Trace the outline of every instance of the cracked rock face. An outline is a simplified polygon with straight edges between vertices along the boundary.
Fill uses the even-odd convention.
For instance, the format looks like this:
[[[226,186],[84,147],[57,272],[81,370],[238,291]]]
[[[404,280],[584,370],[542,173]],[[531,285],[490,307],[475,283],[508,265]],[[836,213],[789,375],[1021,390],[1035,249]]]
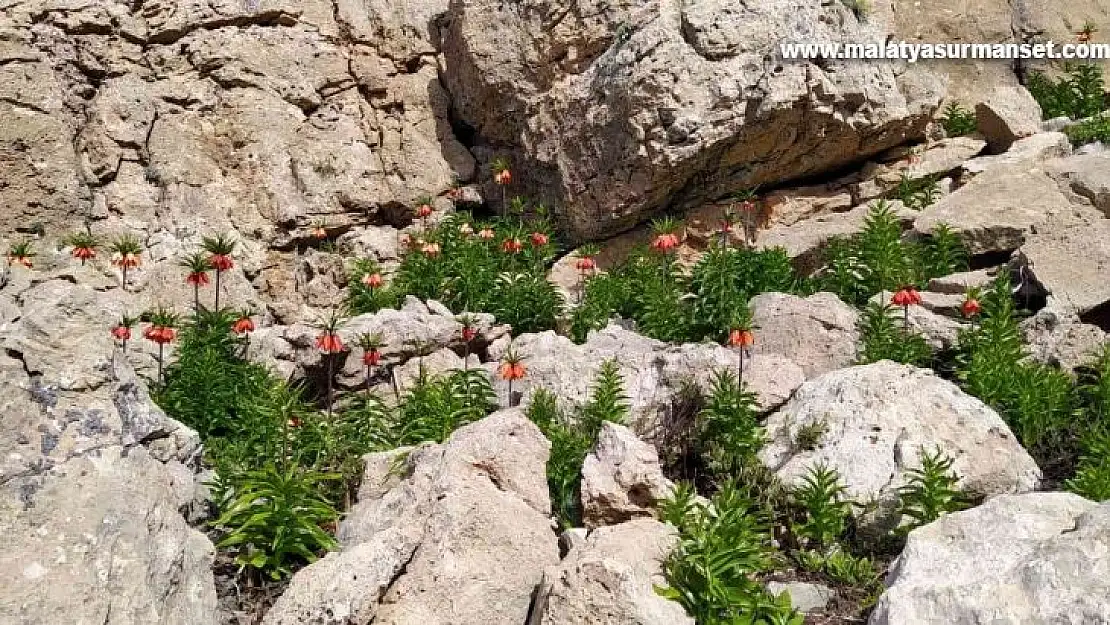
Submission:
[[[214,546],[202,533],[188,526],[181,512],[194,502],[200,445],[198,434],[167,417],[153,403],[129,366],[118,360],[109,364],[107,377],[97,386],[76,391],[58,385],[51,377],[28,373],[26,362],[0,356],[0,410],[4,424],[0,431],[0,529],[5,537],[5,547],[0,554],[0,622],[16,624],[61,623],[216,625],[217,601],[212,569]]]
[[[98,230],[234,229],[263,238],[275,237],[274,226],[301,226],[325,217],[335,227],[380,209],[446,190],[456,177],[465,180],[474,176],[474,160],[455,138],[447,120],[448,99],[437,76],[432,18],[447,9],[446,0],[408,3],[400,8],[389,3],[342,0],[151,0],[140,3],[25,0],[6,4],[0,23],[0,173],[7,184],[0,192],[6,210],[0,218],[0,232],[96,221]]]
[[[624,230],[664,206],[689,206],[754,185],[770,185],[832,169],[922,135],[926,120],[939,101],[936,78],[915,69],[900,74],[892,64],[829,61],[818,64],[779,61],[779,42],[881,40],[883,34],[859,20],[840,3],[811,0],[735,4],[717,0],[565,3],[552,0],[507,4],[494,0],[454,0],[444,25],[445,78],[459,115],[490,145],[521,145],[519,179],[526,190],[564,208],[564,222],[575,237],[589,238]]]

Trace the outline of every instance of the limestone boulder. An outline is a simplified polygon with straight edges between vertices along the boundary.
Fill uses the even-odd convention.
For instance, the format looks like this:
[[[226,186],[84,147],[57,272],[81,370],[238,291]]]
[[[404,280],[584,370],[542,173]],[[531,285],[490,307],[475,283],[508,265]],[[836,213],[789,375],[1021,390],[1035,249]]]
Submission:
[[[606,422],[602,427],[596,444],[583,463],[581,489],[583,521],[587,528],[618,524],[636,518],[655,516],[658,504],[671,495],[673,484],[664,476],[657,451],[653,446],[641,440],[629,429],[621,425]]]
[[[662,563],[677,542],[676,532],[672,527],[651,519],[638,519],[615,525],[596,529],[580,544],[571,549],[563,561],[545,571],[528,625],[560,625],[589,623],[595,625],[693,625],[693,621],[678,603],[667,600],[657,594],[653,588],[666,585],[662,572]]]
[[[758,456],[788,484],[797,483],[810,469],[821,463],[838,471],[849,497],[861,503],[876,502],[879,510],[863,522],[872,528],[898,522],[891,506],[910,469],[917,468],[922,449],[931,452],[937,449],[954,459],[953,469],[960,477],[959,484],[965,491],[982,496],[1032,491],[1040,483],[1040,470],[1000,417],[985,404],[927,370],[885,361],[832,372],[805,382],[787,404],[768,418],[766,425],[769,441]],[[797,442],[800,429],[818,427],[827,433],[811,448],[804,448]]]
[[[595,238],[625,230],[665,206],[695,206],[745,188],[818,174],[924,135],[925,124],[939,102],[940,81],[929,72],[894,64],[827,61],[820,64],[789,62],[765,64],[764,59],[778,55],[778,43],[808,40],[855,41],[881,39],[883,33],[839,3],[773,1],[750,7],[737,7],[713,0],[679,3],[660,0],[634,4],[593,3],[589,10],[567,13],[556,1],[544,0],[520,7],[487,0],[454,1],[444,23],[445,77],[460,118],[469,124],[484,144],[506,151],[518,164],[513,190],[563,207],[561,216],[573,238]]]
[[[1032,493],[996,497],[973,509],[949,515],[910,533],[904,550],[893,565],[886,580],[887,587],[869,619],[870,625],[911,625],[989,622],[1012,623],[1110,623],[1110,603],[1107,599],[1110,561],[1103,556],[1110,547],[1110,504],[1099,505],[1069,493]]]
[[[773,353],[782,354],[801,366],[808,378],[851,365],[857,359],[858,336],[859,313],[832,293],[819,293],[805,298],[779,293],[765,293],[752,298],[749,304],[752,312],[756,338],[752,351],[756,354]]]
[[[545,470],[550,444],[520,410],[504,410],[457,430],[446,442],[369,455],[358,501],[337,532],[343,548],[295,574],[288,589],[264,618],[265,625],[373,623],[518,624],[526,620],[533,593],[546,568],[559,563],[558,539],[552,530]]]

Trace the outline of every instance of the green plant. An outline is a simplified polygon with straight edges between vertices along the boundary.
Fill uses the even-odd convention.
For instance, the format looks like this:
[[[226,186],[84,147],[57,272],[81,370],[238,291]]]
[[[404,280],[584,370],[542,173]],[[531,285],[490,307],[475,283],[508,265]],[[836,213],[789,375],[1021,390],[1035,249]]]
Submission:
[[[719,370],[714,373],[711,390],[705,407],[697,416],[697,430],[696,441],[710,471],[718,475],[727,475],[754,461],[755,455],[764,443],[763,429],[758,425],[758,405],[756,395],[741,388],[736,377],[729,370]]]
[[[397,307],[403,297],[399,291],[385,286],[378,263],[371,259],[365,258],[360,258],[353,261],[348,272],[349,277],[346,301],[346,305],[353,315],[358,315],[376,312],[384,308]]]
[[[795,448],[800,451],[812,451],[816,449],[821,442],[828,431],[828,422],[823,419],[809,422],[801,426],[795,434],[793,443]]]
[[[1097,142],[1110,143],[1110,117],[1103,115],[1099,115],[1068,127],[1064,131],[1071,141],[1073,145],[1077,146]]]
[[[471,225],[470,216],[464,213],[454,213],[421,234],[421,239],[413,241],[394,277],[390,293],[377,293],[383,299],[370,301],[360,282],[353,283],[350,297],[359,312],[369,312],[376,306],[392,305],[408,294],[424,299],[438,299],[454,312],[485,312],[494,314],[499,321],[510,324],[517,333],[535,332],[552,329],[565,304],[556,287],[546,279],[546,271],[554,256],[554,246],[548,243],[536,245],[536,241],[548,241],[550,227],[544,218],[529,224],[529,230],[524,230],[523,218],[507,217],[476,227]],[[364,260],[353,272],[360,278],[372,270],[372,266]]]
[[[910,522],[901,524],[898,530],[904,533],[932,522],[944,514],[967,508],[967,500],[957,488],[958,476],[951,470],[955,460],[938,449],[931,452],[921,449],[921,467],[908,471],[908,482],[898,489],[899,502],[898,509],[903,518],[908,518]]]
[[[846,488],[841,485],[838,472],[823,463],[817,463],[803,476],[800,484],[791,492],[795,503],[805,518],[794,524],[792,530],[799,542],[807,546],[819,546],[827,548],[835,544],[845,532],[853,504],[846,498]]]
[[[1079,458],[1078,466],[1075,476],[1067,482],[1067,489],[1094,501],[1105,501],[1110,500],[1110,433],[1105,430],[1099,430],[1087,435],[1083,442],[1083,450]]]
[[[856,556],[841,549],[835,549],[824,555],[822,570],[828,577],[837,582],[860,588],[867,588],[878,584],[880,575],[873,560],[867,557]]]
[[[965,108],[955,101],[951,101],[946,105],[941,119],[941,123],[948,137],[955,137],[967,135],[974,133],[977,129],[977,121],[974,112]]]
[[[968,255],[965,247],[959,238],[947,224],[938,224],[919,248],[919,265],[917,272],[922,282],[934,277],[944,276],[966,270],[968,266]]]
[[[302,471],[291,465],[282,471],[273,467],[247,472],[232,479],[225,501],[221,502],[222,515],[212,523],[227,533],[217,544],[222,548],[234,548],[237,552],[236,560],[242,568],[256,569],[276,579],[291,575],[294,564],[315,561],[318,553],[336,547],[336,540],[321,527],[338,519],[337,511],[316,492],[321,483],[339,476]]]
[[[908,208],[920,211],[936,202],[940,195],[939,187],[935,176],[926,176],[918,178],[913,178],[904,170],[893,192],[894,196],[901,201]]]
[[[859,325],[861,340],[859,359],[861,364],[873,363],[882,360],[890,360],[896,362],[921,366],[926,364],[932,359],[932,351],[923,337],[902,327],[896,320],[895,309],[887,303],[869,302],[862,312]]]
[[[1027,88],[1040,105],[1045,118],[1066,117],[1077,119],[1095,116],[1105,109],[1104,87],[1101,67],[1093,63],[1065,64],[1063,76],[1055,80],[1038,70],[1031,72],[1026,81]]]
[[[773,599],[764,589],[756,576],[772,569],[776,561],[769,530],[752,508],[752,504],[732,482],[725,482],[707,505],[694,499],[690,487],[677,489],[674,497],[663,505],[664,517],[679,529],[679,543],[664,562],[663,567],[668,587],[657,587],[656,592],[681,604],[698,624],[729,625],[736,623],[799,623],[798,616],[785,601]]]
[[[554,395],[542,389],[534,394],[527,415],[540,429],[552,444],[547,470],[548,483],[555,513],[565,527],[579,526],[581,521],[580,498],[581,469],[586,456],[596,443],[604,422],[622,423],[628,416],[629,410],[618,365],[613,359],[602,363],[590,399],[578,409],[572,420],[559,409]]]
[[[455,370],[441,377],[430,377],[422,366],[415,381],[402,399],[398,422],[395,426],[397,433],[396,446],[414,445],[424,442],[442,442],[457,428],[484,417],[496,408],[496,396],[484,371],[474,370]]]

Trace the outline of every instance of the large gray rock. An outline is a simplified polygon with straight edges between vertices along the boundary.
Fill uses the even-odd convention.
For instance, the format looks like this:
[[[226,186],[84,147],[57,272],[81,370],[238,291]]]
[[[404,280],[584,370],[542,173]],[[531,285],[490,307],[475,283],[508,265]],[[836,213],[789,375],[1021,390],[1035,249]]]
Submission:
[[[653,587],[666,585],[662,572],[662,563],[677,542],[676,532],[672,527],[651,519],[640,519],[593,530],[583,543],[573,548],[558,566],[547,568],[528,625],[693,625],[693,621],[678,603],[667,600],[657,594]]]
[[[1110,623],[1110,560],[1104,556],[1110,548],[1110,504],[1099,505],[1068,493],[1034,493],[996,497],[976,508],[946,516],[910,533],[905,549],[889,571],[886,589],[870,618],[869,625],[957,625],[978,623],[1023,624],[1060,623],[1093,625]]]
[[[1034,359],[1050,365],[1062,367],[1067,370],[1072,370],[1079,366],[1089,364],[1095,360],[1103,348],[1110,343],[1110,336],[1097,326],[1083,323],[1073,312],[1059,310],[1049,307],[1039,311],[1032,317],[1021,323],[1021,330],[1026,342],[1026,349]]]
[[[931,453],[935,448],[952,457],[961,489],[982,496],[1031,491],[1037,487],[1041,474],[1039,468],[1014,437],[1003,420],[985,404],[927,370],[885,361],[828,373],[803,384],[787,404],[768,418],[766,426],[769,441],[758,456],[788,484],[795,484],[813,467],[821,462],[838,471],[849,496],[859,502],[876,502],[879,506],[873,517],[864,520],[869,526],[879,527],[898,521],[891,507],[896,497],[896,489],[906,482],[908,471],[917,467],[922,447]],[[827,432],[812,449],[801,449],[796,442],[801,428],[823,423]]]
[[[1070,202],[1057,186],[1054,180],[1040,170],[1011,167],[1000,167],[978,175],[967,184],[923,211],[914,223],[914,229],[921,234],[927,234],[941,224],[948,225],[960,238],[971,254],[994,252],[1008,252],[1020,247],[1031,233],[1041,231],[1048,227],[1080,222],[1083,209]]]
[[[1046,171],[1069,186],[1072,191],[1090,200],[1092,204],[1106,216],[1110,218],[1110,166],[1110,153],[1097,153],[1071,156],[1071,157],[1054,160],[1046,164]]]
[[[994,90],[975,106],[977,129],[987,140],[990,148],[994,153],[1005,152],[1017,140],[1035,134],[1040,130],[1041,110],[1037,102],[1025,88],[1019,85],[1008,85]]]
[[[0,429],[0,528],[6,539],[0,556],[0,622],[17,624],[58,623],[217,625],[217,598],[212,570],[214,547],[204,535],[187,524],[181,513],[192,505],[197,489],[196,469],[200,452],[198,434],[170,419],[150,401],[145,388],[121,358],[105,364],[104,378],[96,389],[67,389],[65,369],[49,368],[44,375],[28,373],[26,361],[0,356],[0,414],[4,414],[4,427]]]
[[[543,388],[553,392],[567,410],[589,400],[597,373],[604,361],[616,358],[631,411],[630,428],[646,435],[656,428],[686,383],[694,382],[704,391],[709,388],[714,372],[722,369],[735,372],[738,366],[738,352],[712,343],[688,344],[672,346],[611,324],[600,331],[591,332],[586,342],[580,346],[553,332],[519,335],[511,343],[527,368],[527,378],[514,384],[513,392],[523,392],[522,405],[526,405],[536,389]],[[804,372],[797,364],[778,354],[764,354],[745,359],[744,382],[756,395],[760,406],[767,410],[782,404],[804,380]],[[489,357],[497,361],[508,347],[508,340],[502,340],[490,346]],[[507,403],[507,383],[497,378],[493,386]],[[497,362],[483,364],[492,374],[497,368]]]
[[[752,350],[755,354],[772,353],[782,354],[801,366],[808,378],[853,364],[857,357],[859,313],[832,293],[819,293],[805,298],[779,293],[765,293],[752,298],[749,304],[753,315],[755,342]]]
[[[657,451],[654,447],[636,437],[632,431],[621,425],[605,422],[602,427],[595,447],[585,459],[582,469],[581,496],[583,512],[583,521],[587,528],[618,524],[635,518],[655,516],[657,504],[671,495],[674,486],[663,474]]]
[[[1110,274],[1110,219],[1099,217],[1063,227],[1043,229],[1029,236],[1016,255],[1013,264],[1021,268],[1035,291],[1047,295],[1049,306],[1081,315],[1110,302],[1110,282],[1105,277]]]
[[[295,574],[288,589],[264,618],[265,625],[376,623],[381,624],[519,624],[527,618],[531,597],[546,568],[559,562],[559,549],[551,524],[545,470],[550,444],[520,410],[505,410],[457,430],[444,444],[431,444],[368,456],[358,503],[342,523],[338,535],[343,548]]]
[[[826,62],[766,62],[778,56],[779,42],[882,40],[883,34],[867,23],[862,23],[841,3],[773,1],[742,7],[710,0],[691,2],[591,3],[588,9],[569,12],[556,0],[538,0],[527,5],[508,5],[492,0],[453,1],[446,21],[443,46],[446,79],[458,113],[488,146],[515,146],[519,190],[564,207],[563,219],[574,237],[596,237],[624,230],[667,205],[696,205],[735,191],[827,171],[922,135],[928,118],[939,102],[939,82],[926,70],[884,63]]]

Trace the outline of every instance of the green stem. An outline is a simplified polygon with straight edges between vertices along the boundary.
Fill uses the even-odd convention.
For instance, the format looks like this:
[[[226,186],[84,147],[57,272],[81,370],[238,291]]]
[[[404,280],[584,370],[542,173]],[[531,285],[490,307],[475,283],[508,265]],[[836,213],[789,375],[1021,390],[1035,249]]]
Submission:
[[[329,353],[327,356],[328,361],[327,368],[327,413],[329,425],[331,424],[333,411],[332,404],[334,365],[334,355]]]
[[[220,295],[221,277],[222,271],[219,269],[216,269],[215,284],[214,310],[218,312],[219,310],[219,301]]]

